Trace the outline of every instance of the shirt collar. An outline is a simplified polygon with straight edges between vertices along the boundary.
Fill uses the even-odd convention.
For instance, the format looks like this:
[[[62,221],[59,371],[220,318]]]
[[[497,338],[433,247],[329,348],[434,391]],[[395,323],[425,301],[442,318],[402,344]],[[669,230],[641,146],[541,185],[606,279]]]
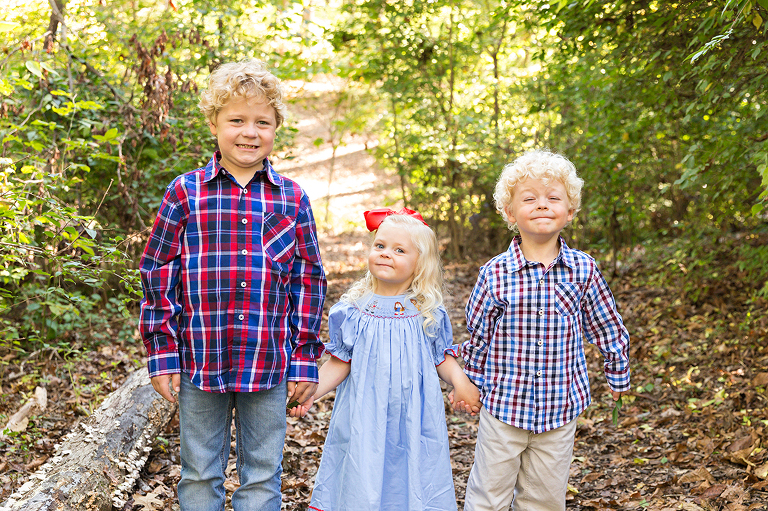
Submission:
[[[220,163],[221,155],[220,151],[216,151],[211,159],[205,168],[203,182],[208,182],[225,170]],[[269,181],[276,186],[281,186],[283,183],[281,176],[276,172],[268,158],[264,158],[264,169],[256,173],[257,176],[260,173],[265,172]]]
[[[517,271],[523,268],[527,262],[520,246],[521,241],[521,237],[518,235],[513,238],[508,251],[510,255],[510,271]],[[558,255],[553,262],[554,265],[559,261],[571,268],[575,268],[575,261],[572,249],[569,248],[562,236],[559,236],[560,250]]]

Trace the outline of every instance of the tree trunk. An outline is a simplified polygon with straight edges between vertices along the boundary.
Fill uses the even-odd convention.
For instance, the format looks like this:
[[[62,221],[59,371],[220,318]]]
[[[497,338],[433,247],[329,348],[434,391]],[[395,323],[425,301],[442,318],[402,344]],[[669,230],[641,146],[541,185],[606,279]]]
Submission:
[[[1,511],[35,510],[58,511],[111,511],[113,507],[122,508],[146,461],[154,439],[172,418],[177,406],[166,401],[152,389],[146,369],[139,369],[130,374],[124,384],[107,398],[98,410],[82,422],[64,438],[51,459],[47,462],[0,507]]]

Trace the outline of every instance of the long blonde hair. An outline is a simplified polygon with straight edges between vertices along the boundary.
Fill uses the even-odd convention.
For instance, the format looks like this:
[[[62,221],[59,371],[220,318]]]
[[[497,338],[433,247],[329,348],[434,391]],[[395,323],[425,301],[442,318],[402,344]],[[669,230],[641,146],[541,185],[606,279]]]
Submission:
[[[394,224],[409,234],[419,253],[412,283],[407,293],[407,297],[415,300],[425,320],[423,326],[426,333],[430,334],[437,321],[432,311],[443,305],[443,271],[436,237],[433,230],[417,219],[404,215],[393,214],[386,217],[382,223]],[[354,283],[348,291],[342,295],[341,300],[353,303],[366,294],[375,292],[378,280],[368,270],[364,277]]]

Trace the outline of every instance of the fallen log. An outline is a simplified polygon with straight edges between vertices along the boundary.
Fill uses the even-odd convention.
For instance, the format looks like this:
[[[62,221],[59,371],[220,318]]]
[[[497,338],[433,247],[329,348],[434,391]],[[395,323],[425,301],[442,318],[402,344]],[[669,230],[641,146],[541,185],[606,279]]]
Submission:
[[[172,418],[177,406],[166,401],[152,389],[146,370],[139,369],[130,374],[122,386],[110,395],[94,413],[84,420],[57,445],[53,456],[43,465],[0,507],[0,511],[111,511],[113,505],[118,508],[123,507],[151,450],[151,443]]]

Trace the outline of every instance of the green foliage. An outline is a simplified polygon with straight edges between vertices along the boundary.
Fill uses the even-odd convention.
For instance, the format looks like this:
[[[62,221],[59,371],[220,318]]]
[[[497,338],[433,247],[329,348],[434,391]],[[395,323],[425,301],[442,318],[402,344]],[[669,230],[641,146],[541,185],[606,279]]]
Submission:
[[[765,139],[768,129],[764,83],[768,75],[764,31],[754,26],[764,8],[753,2],[728,2],[726,8],[710,2],[652,3],[627,1],[610,3],[586,2],[584,6],[563,2],[541,11],[546,25],[559,41],[553,48],[544,48],[537,58],[547,65],[548,78],[540,84],[541,101],[561,117],[550,135],[576,163],[588,183],[598,184],[601,197],[588,199],[589,212],[598,213],[585,224],[588,239],[599,241],[599,233],[611,233],[615,249],[636,240],[715,226],[723,231],[753,227],[761,220],[752,215],[760,212],[761,175],[758,166],[766,159]]]
[[[90,3],[36,2],[5,8],[0,33],[5,55],[0,62],[0,214],[3,218],[0,242],[0,314],[6,346],[27,350],[71,344],[84,329],[131,336],[138,293],[136,266],[165,186],[174,176],[206,163],[214,146],[208,127],[197,111],[198,93],[212,68],[226,60],[260,57],[283,79],[307,80],[322,73],[346,84],[327,100],[327,139],[337,148],[348,132],[377,131],[380,162],[400,175],[404,203],[428,213],[441,238],[450,239],[448,257],[478,256],[502,250],[510,237],[493,205],[492,188],[503,165],[528,148],[547,146],[570,157],[586,181],[582,209],[568,233],[573,245],[611,253],[614,263],[634,248],[678,237],[687,241],[667,258],[696,273],[711,256],[694,248],[704,239],[760,230],[768,197],[768,136],[766,6],[762,0],[638,2],[471,0],[325,2],[320,5],[286,1],[221,3],[205,0]],[[739,254],[743,272],[764,282],[765,252],[747,243]],[[283,127],[276,152],[289,158],[295,127]]]
[[[0,320],[3,332],[0,347],[26,351],[54,349],[65,353],[83,343],[135,339],[135,316],[140,290],[136,267],[164,189],[174,176],[205,164],[216,146],[206,123],[197,110],[198,92],[211,70],[221,62],[249,57],[262,58],[283,78],[289,79],[323,67],[321,32],[301,15],[304,6],[287,2],[259,3],[236,2],[225,5],[207,0],[170,3],[164,1],[95,3],[37,2],[4,7],[0,35],[6,56],[0,62],[0,215],[3,219],[0,235]],[[283,128],[281,142],[290,145],[295,129]]]
[[[334,30],[335,49],[353,64],[349,74],[377,86],[381,94],[383,139],[379,149],[382,163],[398,171],[411,185],[403,199],[413,206],[435,211],[433,221],[450,236],[453,256],[460,257],[480,239],[507,238],[492,205],[491,188],[503,164],[530,147],[547,146],[572,158],[587,183],[583,205],[572,233],[576,243],[610,247],[616,253],[645,239],[674,236],[683,231],[713,225],[722,230],[752,228],[759,222],[768,182],[765,143],[768,132],[764,86],[768,65],[764,32],[765,5],[751,1],[729,1],[725,6],[697,0],[680,4],[657,2],[566,2],[478,1],[392,2],[363,0],[346,4]]]

